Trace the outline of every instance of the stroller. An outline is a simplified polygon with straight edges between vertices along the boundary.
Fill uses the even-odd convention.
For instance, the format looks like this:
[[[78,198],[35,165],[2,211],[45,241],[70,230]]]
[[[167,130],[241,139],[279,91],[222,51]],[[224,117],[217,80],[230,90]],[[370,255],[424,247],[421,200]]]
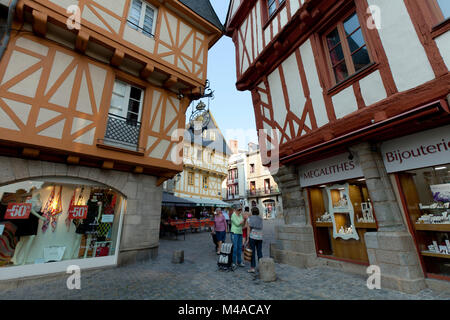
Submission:
[[[223,243],[220,251],[220,255],[218,257],[218,264],[219,270],[228,271],[234,271],[232,266],[232,262],[233,244],[231,243]]]

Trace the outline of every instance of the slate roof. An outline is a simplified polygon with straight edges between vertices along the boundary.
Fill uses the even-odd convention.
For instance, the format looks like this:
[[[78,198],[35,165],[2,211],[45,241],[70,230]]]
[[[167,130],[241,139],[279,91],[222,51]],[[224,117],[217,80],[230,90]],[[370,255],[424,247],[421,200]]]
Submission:
[[[221,22],[216,13],[209,0],[178,0],[185,5],[200,16],[202,17],[211,23],[222,31],[224,30],[224,27]]]
[[[202,141],[202,146],[225,154],[229,156],[232,154],[231,150],[228,145],[225,138],[220,130],[217,125],[212,115],[211,114],[211,119],[206,129],[209,130],[214,130],[216,133],[216,137],[214,141],[207,139],[203,139],[201,132],[196,133],[190,128],[188,123],[186,131],[185,129],[184,140],[193,143],[197,140]],[[194,136],[199,133],[199,136]]]

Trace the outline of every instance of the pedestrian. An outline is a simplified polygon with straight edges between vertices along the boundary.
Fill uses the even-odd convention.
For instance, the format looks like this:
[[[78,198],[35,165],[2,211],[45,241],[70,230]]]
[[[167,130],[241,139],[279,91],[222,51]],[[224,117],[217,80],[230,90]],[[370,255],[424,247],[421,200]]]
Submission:
[[[231,234],[233,245],[233,268],[237,267],[235,266],[245,267],[245,265],[242,261],[242,235],[243,231],[242,230],[244,225],[244,221],[242,213],[241,214],[242,209],[238,209],[232,214],[231,219]]]
[[[248,219],[250,215],[249,208],[250,207],[245,207],[243,215],[244,220],[243,233],[243,251],[248,245]]]
[[[230,222],[230,218],[227,210],[224,210],[223,213],[223,217],[224,215],[227,225],[228,229],[227,229],[228,231],[226,232],[230,232],[231,228]]]
[[[259,215],[260,213],[258,207],[253,207],[251,211],[252,215],[249,217],[248,222],[249,231],[248,234],[250,246],[251,250],[252,250],[251,267],[248,271],[250,273],[255,273],[256,261],[256,252],[258,256],[258,261],[263,257],[262,253],[263,231],[263,219]]]
[[[219,256],[222,247],[222,243],[224,243],[226,239],[227,225],[226,221],[221,209],[217,207],[215,217],[213,230],[212,233],[216,235],[217,241],[217,246],[216,251]]]

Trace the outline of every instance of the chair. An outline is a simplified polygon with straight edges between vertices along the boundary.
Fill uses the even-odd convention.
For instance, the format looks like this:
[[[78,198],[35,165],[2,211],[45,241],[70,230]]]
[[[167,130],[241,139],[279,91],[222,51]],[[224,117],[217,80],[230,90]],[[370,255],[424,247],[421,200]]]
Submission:
[[[199,232],[200,228],[200,223],[198,219],[191,219],[190,225],[191,231],[192,233],[195,229],[196,232]]]
[[[175,228],[176,240],[179,233],[183,233],[184,237],[184,241],[185,239],[186,230],[189,228],[189,223],[183,222],[176,222],[175,224]]]

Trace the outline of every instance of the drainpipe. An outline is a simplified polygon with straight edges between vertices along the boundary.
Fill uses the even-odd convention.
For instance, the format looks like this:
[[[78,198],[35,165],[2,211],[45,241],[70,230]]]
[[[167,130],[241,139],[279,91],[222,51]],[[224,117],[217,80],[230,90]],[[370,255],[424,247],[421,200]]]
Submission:
[[[2,42],[0,46],[0,60],[1,60],[3,56],[10,39],[10,37],[11,29],[14,18],[15,10],[18,0],[12,0],[9,6],[7,23],[6,24],[6,32]]]

